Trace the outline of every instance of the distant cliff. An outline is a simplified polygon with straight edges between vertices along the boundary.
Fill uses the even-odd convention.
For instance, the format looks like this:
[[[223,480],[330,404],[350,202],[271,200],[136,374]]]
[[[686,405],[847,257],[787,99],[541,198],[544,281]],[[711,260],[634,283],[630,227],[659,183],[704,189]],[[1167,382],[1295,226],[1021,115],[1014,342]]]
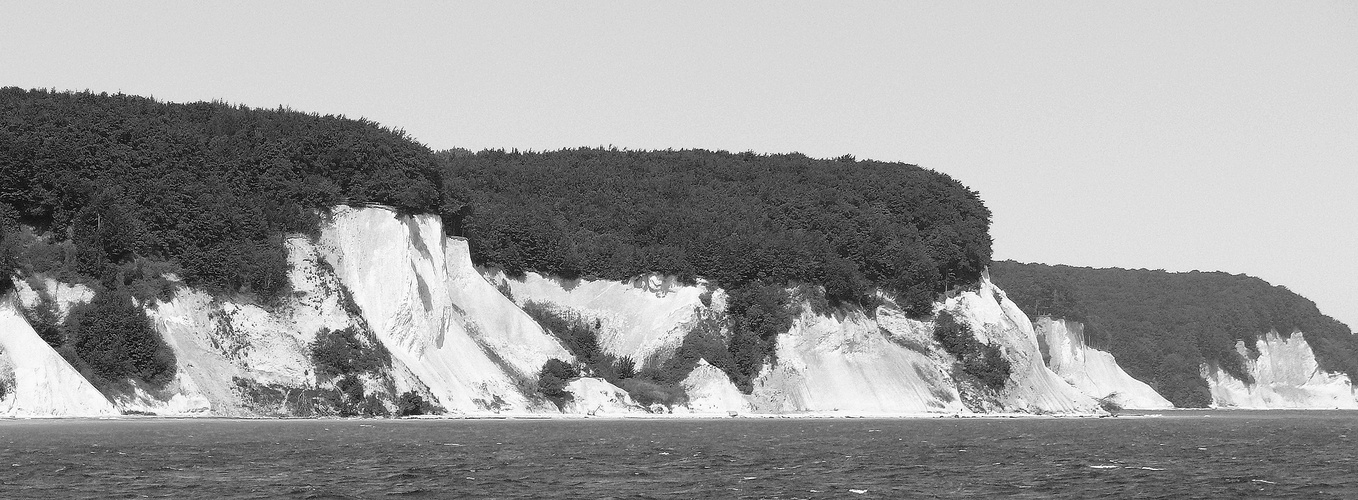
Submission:
[[[1312,302],[1280,286],[1274,286],[1254,277],[1214,272],[1173,273],[1149,270],[1097,269],[1000,261],[992,264],[992,276],[1026,312],[1082,323],[1084,343],[1112,355],[1126,372],[1181,407],[1231,406],[1236,407],[1322,408],[1351,407],[1356,403],[1351,383],[1358,375],[1358,337],[1345,325],[1321,313]]]

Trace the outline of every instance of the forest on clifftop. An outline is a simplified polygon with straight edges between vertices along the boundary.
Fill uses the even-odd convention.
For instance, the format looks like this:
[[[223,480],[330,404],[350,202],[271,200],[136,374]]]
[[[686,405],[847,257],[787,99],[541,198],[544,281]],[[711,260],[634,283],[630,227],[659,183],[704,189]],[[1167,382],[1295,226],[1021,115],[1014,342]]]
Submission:
[[[176,285],[164,278],[172,274],[195,288],[269,303],[288,293],[285,234],[315,234],[327,209],[338,204],[384,204],[404,213],[442,214],[451,234],[468,237],[476,262],[516,273],[535,271],[566,277],[621,279],[648,273],[673,274],[690,281],[701,277],[729,290],[732,336],[718,357],[738,381],[746,381],[773,352],[775,335],[786,331],[798,310],[787,287],[803,285],[822,308],[834,305],[874,310],[880,289],[913,315],[928,315],[930,302],[948,288],[975,282],[990,260],[989,213],[976,194],[951,177],[911,165],[840,158],[820,161],[799,154],[765,155],[694,150],[653,152],[583,149],[539,153],[450,151],[436,154],[401,132],[371,122],[278,109],[255,109],[218,102],[168,103],[131,95],[0,88],[0,294],[11,288],[10,277],[43,275],[94,287],[97,299],[61,323],[39,310],[30,318],[45,339],[83,371],[109,380],[130,377],[152,382],[165,380],[173,359],[137,308],[122,305],[168,296]]]
[[[1274,286],[1258,278],[1217,272],[1172,273],[1161,270],[1098,269],[1058,265],[1028,264],[1005,260],[992,263],[991,278],[1029,316],[1047,315],[1083,322],[1089,345],[1110,352],[1124,369],[1180,407],[1204,407],[1212,403],[1207,384],[1198,373],[1201,363],[1213,364],[1240,380],[1252,381],[1234,344],[1243,340],[1250,355],[1257,355],[1257,340],[1272,329],[1285,336],[1301,330],[1323,369],[1348,374],[1351,380],[1358,380],[1358,338],[1342,323],[1321,313],[1313,302],[1281,286]]]

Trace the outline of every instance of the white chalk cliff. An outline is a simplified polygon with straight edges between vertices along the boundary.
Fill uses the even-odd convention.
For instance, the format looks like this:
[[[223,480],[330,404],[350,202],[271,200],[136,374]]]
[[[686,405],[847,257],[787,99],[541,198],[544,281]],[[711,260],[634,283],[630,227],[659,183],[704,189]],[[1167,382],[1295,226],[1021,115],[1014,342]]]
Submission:
[[[706,290],[701,286],[684,286],[673,278],[653,275],[640,277],[624,282],[581,280],[566,280],[543,276],[533,271],[518,279],[507,278],[502,272],[492,270],[486,273],[487,280],[509,287],[517,302],[533,301],[575,314],[587,321],[596,321],[600,324],[599,343],[605,352],[621,357],[630,357],[640,365],[661,360],[678,348],[705,308],[700,297]],[[719,310],[723,295],[719,290],[713,293]]]
[[[1358,400],[1352,382],[1346,374],[1326,372],[1320,369],[1313,351],[1301,331],[1284,338],[1275,331],[1271,331],[1257,341],[1258,357],[1252,356],[1243,342],[1237,342],[1236,349],[1245,360],[1245,370],[1254,380],[1254,384],[1248,384],[1213,366],[1202,366],[1202,374],[1210,388],[1214,407],[1235,408],[1274,408],[1351,409],[1358,408]]]
[[[1085,340],[1082,323],[1042,316],[1036,320],[1035,329],[1041,346],[1048,357],[1047,366],[1064,380],[1085,394],[1097,399],[1105,398],[1123,408],[1148,409],[1173,408],[1172,404],[1149,386],[1126,373],[1110,353],[1088,346]]]
[[[547,359],[573,360],[567,349],[520,308],[531,300],[598,324],[601,347],[610,354],[632,357],[642,367],[665,360],[695,327],[721,328],[726,295],[701,283],[688,286],[666,277],[644,276],[625,282],[566,280],[530,273],[519,280],[473,266],[465,240],[445,236],[438,216],[404,216],[383,207],[336,207],[323,223],[318,237],[292,236],[287,241],[292,290],[280,303],[263,306],[246,298],[214,297],[181,285],[170,300],[144,304],[149,318],[176,355],[176,378],[163,388],[136,387],[130,394],[101,395],[37,336],[11,304],[0,312],[0,385],[6,384],[0,415],[94,415],[120,412],[247,416],[301,415],[321,391],[332,390],[331,381],[318,379],[310,348],[319,331],[349,329],[366,332],[362,342],[379,343],[391,353],[391,365],[361,378],[365,389],[393,409],[396,395],[411,391],[454,414],[557,413],[561,410],[537,393],[536,376]],[[660,411],[689,414],[808,413],[891,415],[985,412],[1100,413],[1096,399],[1115,392],[1127,407],[1163,407],[1168,403],[1122,371],[1108,354],[1085,346],[1075,325],[1039,320],[1041,339],[1028,318],[986,277],[975,291],[961,292],[934,306],[967,326],[979,341],[997,346],[1012,369],[1002,389],[982,388],[933,338],[934,322],[909,319],[889,302],[873,311],[843,310],[819,315],[806,302],[789,330],[778,337],[776,359],[752,380],[752,394],[741,393],[724,372],[703,360],[681,383],[688,403]],[[1251,366],[1258,384],[1249,388],[1215,372],[1208,374],[1218,404],[1242,406],[1355,406],[1348,379],[1315,371],[1314,357],[1300,335],[1261,342],[1262,357]],[[623,390],[601,379],[581,378],[567,383],[577,400],[564,405],[565,412],[597,415],[647,412]],[[62,312],[90,295],[73,286],[45,283]],[[1052,352],[1052,364],[1043,363],[1039,340]],[[508,299],[496,286],[507,286],[515,300]]]
[[[435,216],[398,217],[393,211],[377,208],[358,209],[339,206],[323,229],[318,245],[377,336],[399,362],[408,367],[444,408],[456,412],[541,412],[554,407],[532,394],[538,369],[550,358],[571,359],[565,348],[481,277],[471,264],[465,241],[444,236],[441,220]]]
[[[0,300],[0,415],[30,417],[69,416],[100,416],[118,413],[112,404],[38,335],[22,316],[13,296]]]

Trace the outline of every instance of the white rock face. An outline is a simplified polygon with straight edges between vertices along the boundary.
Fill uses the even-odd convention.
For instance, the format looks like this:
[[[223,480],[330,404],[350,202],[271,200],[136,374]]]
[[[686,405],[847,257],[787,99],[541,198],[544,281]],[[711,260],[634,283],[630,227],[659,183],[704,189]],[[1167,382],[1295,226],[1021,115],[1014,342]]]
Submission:
[[[95,292],[90,288],[82,284],[68,284],[49,277],[38,277],[39,289],[32,287],[27,280],[14,279],[17,295],[24,308],[30,308],[36,306],[45,298],[51,302],[58,321],[64,320],[74,306],[92,301]]]
[[[25,417],[46,416],[101,416],[119,414],[118,410],[55,351],[40,338],[19,312],[14,297],[0,298],[0,384],[4,394],[0,399],[0,415]]]
[[[508,284],[516,301],[523,303],[530,300],[578,314],[587,321],[598,321],[600,326],[599,343],[605,352],[621,357],[630,356],[641,366],[649,361],[661,361],[681,345],[684,337],[698,320],[703,307],[700,297],[706,289],[701,286],[687,286],[680,284],[673,278],[651,275],[624,282],[556,279],[530,272],[521,280],[506,278],[502,272],[494,271],[487,276],[490,281]],[[722,300],[722,292],[715,291],[714,306]]]
[[[235,378],[247,379],[259,384],[284,386],[294,388],[315,388],[316,382],[309,346],[321,329],[337,330],[357,325],[357,320],[342,310],[338,281],[318,266],[318,256],[313,245],[303,236],[287,239],[293,293],[273,310],[223,299],[215,299],[203,292],[181,287],[171,300],[147,308],[148,318],[176,355],[176,378],[165,389],[157,391],[138,390],[133,396],[117,398],[120,408],[164,415],[205,414],[227,416],[288,415],[288,409],[281,406],[260,408],[243,398]]]
[[[1047,366],[1064,380],[1085,394],[1096,399],[1111,397],[1111,401],[1124,408],[1145,409],[1157,409],[1172,408],[1172,404],[1148,385],[1132,377],[1121,368],[1110,353],[1090,347],[1086,344],[1081,323],[1043,316],[1038,318],[1034,328],[1039,340],[1044,343],[1049,357]]]
[[[702,414],[717,414],[726,415],[732,412],[742,414],[752,412],[752,407],[744,394],[733,384],[725,373],[710,364],[704,359],[700,359],[698,365],[681,383],[688,397],[688,401],[684,409],[691,413]]]
[[[444,407],[453,412],[474,413],[493,411],[556,411],[548,402],[532,394],[537,371],[548,358],[571,359],[566,350],[484,280],[470,264],[464,243],[444,237],[439,217],[424,215],[401,217],[389,209],[337,207],[330,222],[324,225],[318,247],[353,297],[373,331],[399,361],[421,380]]]
[[[921,414],[935,412],[967,412],[945,365],[928,349],[914,350],[892,340],[893,327],[898,330],[912,322],[885,308],[878,309],[879,321],[874,321],[861,312],[855,312],[841,318],[818,316],[806,308],[788,333],[778,336],[777,363],[767,368],[753,383],[754,389],[750,399],[756,413],[847,412],[861,414]]]
[[[756,412],[832,412],[888,415],[968,412],[951,371],[955,360],[932,339],[933,323],[910,320],[893,308],[883,306],[876,311],[875,320],[858,311],[834,318],[816,315],[806,308],[789,333],[779,336],[777,364],[768,368],[756,379],[750,400]],[[967,324],[980,341],[998,345],[1011,364],[1011,376],[994,401],[987,402],[985,411],[1041,413],[1100,413],[1097,403],[1055,375],[1042,362],[1030,320],[986,278],[977,292],[965,292],[938,306],[952,314],[958,322]]]
[[[586,377],[573,380],[566,385],[565,390],[572,393],[574,399],[563,408],[563,412],[568,413],[602,416],[644,412],[645,410],[632,400],[626,391],[601,379]]]
[[[1271,331],[1258,341],[1259,357],[1252,360],[1243,342],[1237,342],[1236,349],[1246,360],[1245,368],[1255,381],[1252,386],[1214,367],[1202,366],[1202,374],[1209,384],[1214,407],[1255,408],[1274,408],[1351,409],[1358,408],[1358,400],[1352,382],[1346,374],[1326,372],[1320,369],[1314,355],[1302,332],[1295,332],[1285,339],[1275,331]]]
[[[999,393],[998,410],[1012,412],[1045,413],[1102,413],[1096,401],[1077,390],[1050,370],[1042,360],[1037,338],[1030,319],[985,275],[977,292],[965,292],[947,300],[944,306],[958,322],[968,324],[979,341],[998,345],[1011,364],[1011,375],[1003,390]]]
[[[163,414],[240,416],[289,414],[289,402],[318,386],[309,348],[319,330],[369,329],[393,356],[390,373],[364,378],[365,390],[391,396],[410,390],[455,413],[558,413],[557,408],[536,392],[536,373],[549,358],[572,360],[570,353],[494,286],[504,277],[492,271],[488,279],[471,264],[466,241],[446,237],[436,215],[399,216],[390,209],[338,207],[322,226],[318,240],[296,237],[287,240],[293,293],[270,308],[181,288],[170,301],[147,305],[148,316],[177,356],[177,377],[163,389],[140,388],[111,404],[90,387],[69,381],[77,375],[12,312],[4,317],[0,379],[14,380],[4,402],[11,413],[92,414],[122,410]],[[690,402],[680,413],[840,413],[883,415],[969,412],[953,374],[955,360],[932,339],[933,323],[908,320],[892,307],[880,307],[872,317],[860,311],[820,317],[805,307],[789,332],[779,336],[777,360],[753,381],[753,395],[742,395],[721,371],[704,361],[682,381]],[[640,364],[664,360],[699,321],[719,327],[726,296],[716,289],[704,307],[705,286],[687,286],[653,275],[624,283],[559,280],[530,273],[524,280],[506,280],[517,300],[547,303],[599,322],[601,347],[613,355],[630,356]],[[1097,404],[1043,365],[1032,324],[987,278],[978,292],[963,293],[938,306],[969,326],[980,341],[996,343],[1013,367],[1007,385],[979,408],[985,411],[1049,413],[1098,413]],[[569,413],[614,414],[645,411],[619,388],[596,378],[581,378],[567,384],[577,399],[564,410]],[[271,404],[250,395],[260,386],[277,392]],[[63,304],[88,300],[72,289]],[[43,376],[23,371],[40,364]]]

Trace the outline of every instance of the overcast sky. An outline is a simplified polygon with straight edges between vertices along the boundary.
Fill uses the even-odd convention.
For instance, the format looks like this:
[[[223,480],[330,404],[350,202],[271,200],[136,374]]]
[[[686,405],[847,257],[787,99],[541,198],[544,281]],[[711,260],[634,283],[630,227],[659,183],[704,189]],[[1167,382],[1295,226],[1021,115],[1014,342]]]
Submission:
[[[1358,1],[1191,2],[720,2],[383,3],[263,2],[211,7],[195,2],[6,2],[0,13],[0,85],[131,93],[175,101],[212,100],[368,118],[405,131],[431,147],[550,149],[605,145],[636,149],[697,148],[868,158],[913,163],[950,174],[979,192],[994,213],[995,258],[1082,266],[1224,271],[1254,275],[1299,292],[1351,327],[1358,327],[1358,88]]]

